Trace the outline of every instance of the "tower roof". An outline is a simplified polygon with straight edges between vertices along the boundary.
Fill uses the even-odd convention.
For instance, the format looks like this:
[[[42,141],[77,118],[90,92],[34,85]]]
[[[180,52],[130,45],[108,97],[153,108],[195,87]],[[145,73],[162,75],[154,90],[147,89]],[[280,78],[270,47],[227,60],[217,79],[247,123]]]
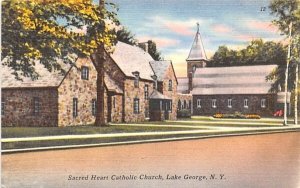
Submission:
[[[203,44],[201,37],[201,35],[199,31],[199,23],[197,23],[197,31],[195,36],[194,41],[193,43],[188,57],[187,60],[193,61],[200,60],[207,60],[207,59]]]

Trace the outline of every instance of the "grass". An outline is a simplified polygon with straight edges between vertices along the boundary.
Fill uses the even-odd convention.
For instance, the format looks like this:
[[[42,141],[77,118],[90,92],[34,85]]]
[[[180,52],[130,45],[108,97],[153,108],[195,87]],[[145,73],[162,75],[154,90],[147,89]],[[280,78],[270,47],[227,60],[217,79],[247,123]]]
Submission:
[[[152,127],[126,126],[126,124],[122,125],[110,126],[101,127],[89,126],[83,126],[61,127],[2,127],[1,131],[2,133],[2,138],[8,138],[31,137],[44,136],[65,135],[73,135],[92,134],[96,134],[117,133],[121,133],[144,132],[167,131],[173,131],[190,130],[187,128],[161,127]]]
[[[103,138],[78,139],[70,140],[54,140],[38,141],[20,142],[6,143],[2,143],[2,148],[3,150],[16,149],[31,148],[42,147],[57,146],[76,145],[95,144],[108,143],[121,142],[143,140],[156,139],[173,138],[192,137],[205,136],[220,135],[224,135],[225,132],[220,131],[222,132],[200,133],[192,134],[164,135],[142,136],[123,137]],[[227,130],[226,134],[232,134],[245,133],[245,131],[232,131],[228,132]],[[269,132],[266,130],[264,131],[251,131],[252,133],[259,132]]]

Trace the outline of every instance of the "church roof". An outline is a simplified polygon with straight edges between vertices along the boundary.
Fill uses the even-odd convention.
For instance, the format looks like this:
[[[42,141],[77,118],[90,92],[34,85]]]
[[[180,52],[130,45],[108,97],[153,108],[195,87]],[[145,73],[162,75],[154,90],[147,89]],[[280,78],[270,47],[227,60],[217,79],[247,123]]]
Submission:
[[[177,91],[179,93],[183,93],[181,94],[187,93],[189,89],[188,84],[189,84],[188,82],[188,78],[186,77],[178,77],[177,80],[178,80]]]
[[[10,67],[2,65],[1,68],[2,75],[1,78],[1,87],[4,88],[23,88],[42,87],[40,88],[47,87],[56,87],[60,85],[64,78],[66,76],[59,71],[55,71],[49,72],[41,63],[37,62],[36,61],[34,66],[35,70],[39,75],[38,79],[33,80],[29,77],[20,76],[21,80],[17,80],[13,74],[12,75],[13,71]],[[62,66],[62,69],[66,72],[67,72],[73,67],[69,64],[66,64],[59,60],[58,59],[58,63]]]
[[[140,75],[138,76],[143,79],[152,80],[151,76],[155,74],[154,73],[150,65],[149,64],[150,61],[153,61],[153,58],[146,52],[139,47],[126,44],[122,42],[118,42],[115,47],[115,51],[111,54],[111,57],[124,73],[124,74],[129,77],[133,77],[135,76],[131,73],[138,71]]]
[[[199,29],[199,24],[197,24],[198,28],[192,45],[189,55],[187,59],[189,61],[206,60],[207,60],[207,57],[204,48],[201,36]]]
[[[266,81],[266,76],[272,72],[278,65],[259,65],[257,66],[244,66],[228,67],[206,68],[200,68],[196,70],[193,80],[193,86],[192,95],[206,95],[229,94],[268,94],[271,87],[271,82]]]
[[[150,94],[149,98],[152,99],[161,99],[170,100],[172,99],[164,95],[160,92],[156,90],[152,90],[154,91]]]
[[[165,76],[166,72],[171,64],[171,61],[151,61],[150,64],[154,72],[157,77],[158,82],[159,81],[163,81],[163,80]]]

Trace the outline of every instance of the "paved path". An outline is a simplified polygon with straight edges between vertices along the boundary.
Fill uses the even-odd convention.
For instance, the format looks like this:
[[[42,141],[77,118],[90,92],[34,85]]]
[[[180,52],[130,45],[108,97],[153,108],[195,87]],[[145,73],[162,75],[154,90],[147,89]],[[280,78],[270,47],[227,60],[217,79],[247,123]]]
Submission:
[[[170,142],[127,145],[107,147],[83,148],[79,149],[7,154],[2,156],[2,188],[36,187],[51,188],[79,188],[83,187],[90,188],[104,187],[125,188],[145,187],[150,188],[158,187],[167,188],[171,187],[178,188],[194,188],[198,187],[213,188],[237,188],[241,187],[250,188],[300,188],[300,132],[288,133],[230,137],[216,138]],[[173,180],[167,180],[167,175],[172,176],[181,176],[181,179]],[[128,178],[137,176],[136,180],[122,180],[123,175]],[[67,180],[71,177],[82,177],[82,180]],[[145,179],[145,177],[159,177],[159,175],[164,179]],[[215,179],[210,179],[211,175],[215,175]],[[92,176],[99,180],[91,179]]]

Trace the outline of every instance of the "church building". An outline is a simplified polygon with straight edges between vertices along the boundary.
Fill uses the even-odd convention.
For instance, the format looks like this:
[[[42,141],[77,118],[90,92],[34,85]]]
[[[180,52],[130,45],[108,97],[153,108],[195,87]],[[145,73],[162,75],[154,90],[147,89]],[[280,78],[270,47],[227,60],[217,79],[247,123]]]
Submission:
[[[244,66],[222,67],[206,67],[210,63],[206,55],[198,25],[198,27],[190,52],[186,60],[187,64],[187,77],[183,78],[178,78],[178,92],[192,95],[192,111],[193,115],[212,115],[218,113],[232,113],[239,112],[247,114],[271,115],[276,111],[276,107],[281,100],[279,99],[282,94],[278,93],[270,92],[272,82],[266,81],[266,76],[270,74],[278,65],[266,65]]]

